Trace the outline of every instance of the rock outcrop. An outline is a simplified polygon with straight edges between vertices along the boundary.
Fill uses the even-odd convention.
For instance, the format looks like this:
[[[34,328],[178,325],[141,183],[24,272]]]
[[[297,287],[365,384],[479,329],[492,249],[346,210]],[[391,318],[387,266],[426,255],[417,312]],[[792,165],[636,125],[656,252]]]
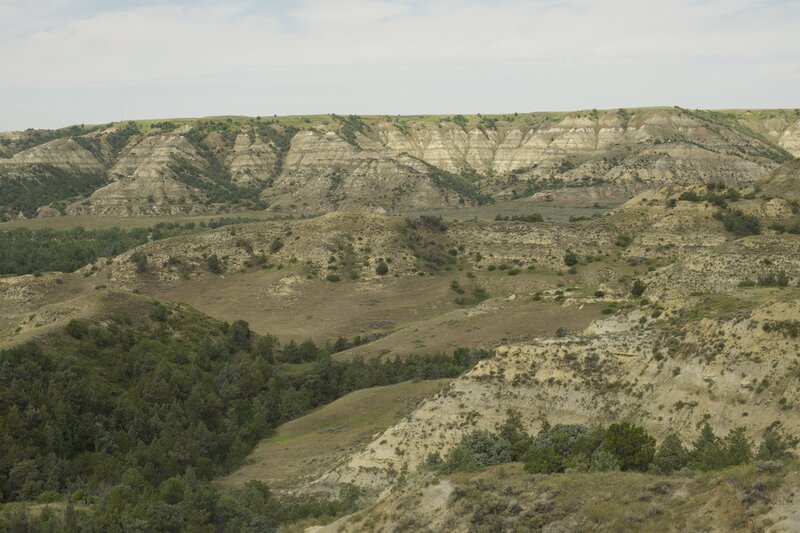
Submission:
[[[68,213],[134,215],[267,208],[277,212],[318,213],[341,209],[396,212],[475,205],[489,200],[525,197],[544,190],[580,190],[604,185],[631,196],[645,188],[718,182],[741,186],[753,183],[800,152],[800,119],[788,111],[718,113],[664,108],[567,113],[542,113],[485,117],[291,117],[266,121],[247,118],[189,121],[167,132],[156,126],[113,127],[101,132],[77,129],[67,136],[14,152],[14,136],[6,137],[0,167],[0,180],[35,179],[42,165],[59,169],[67,175],[101,174],[106,182],[85,183]],[[8,214],[24,209],[29,217],[37,211],[15,191],[1,206]],[[64,202],[76,195],[54,198]]]

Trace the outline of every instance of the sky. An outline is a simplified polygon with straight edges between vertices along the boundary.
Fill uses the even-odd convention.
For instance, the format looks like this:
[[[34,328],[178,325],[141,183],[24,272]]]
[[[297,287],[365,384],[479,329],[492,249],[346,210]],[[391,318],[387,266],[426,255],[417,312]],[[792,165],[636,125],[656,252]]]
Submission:
[[[215,0],[0,0],[0,131],[136,119],[222,115],[353,114],[407,114],[500,113],[671,105],[693,108],[800,108],[800,0]]]

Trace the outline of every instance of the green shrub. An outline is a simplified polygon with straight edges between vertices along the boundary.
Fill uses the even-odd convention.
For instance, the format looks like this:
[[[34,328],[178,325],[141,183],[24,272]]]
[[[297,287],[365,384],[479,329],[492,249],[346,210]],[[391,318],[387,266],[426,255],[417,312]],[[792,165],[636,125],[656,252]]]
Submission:
[[[657,451],[654,457],[653,462],[657,472],[663,474],[668,474],[681,469],[687,464],[689,456],[678,435],[674,433],[670,433],[662,442]]]
[[[206,259],[206,265],[209,272],[216,274],[221,274],[224,270],[222,263],[218,256],[215,254],[213,254]]]
[[[727,211],[715,215],[715,217],[722,221],[724,228],[728,231],[732,233],[737,237],[742,237],[750,235],[757,235],[761,233],[761,225],[759,220],[754,216],[745,214],[737,209],[733,211]]]
[[[381,260],[377,263],[375,271],[377,275],[383,276],[388,274],[389,272],[389,267],[387,263],[383,260]]]
[[[585,471],[589,468],[592,456],[599,446],[605,432],[601,429],[594,430],[578,424],[558,424],[552,427],[545,423],[524,457],[526,471],[534,473],[550,473],[563,472],[568,468],[579,468]]]
[[[326,281],[336,283],[341,281],[340,275],[332,273],[328,273],[326,277]]]
[[[620,470],[620,465],[617,457],[613,454],[603,449],[598,449],[591,455],[591,462],[589,470],[592,472],[608,472]]]
[[[621,470],[635,470],[646,471],[655,453],[655,439],[647,433],[645,428],[625,422],[612,424],[607,428],[603,445],[603,449],[613,454],[618,458]]]
[[[790,438],[773,430],[768,430],[765,434],[756,454],[756,459],[764,461],[778,461],[791,459],[794,455],[789,450],[798,444],[798,440],[794,438]]]
[[[146,272],[148,268],[148,264],[147,255],[142,252],[137,250],[130,255],[130,260],[134,265],[137,272],[140,273]]]
[[[564,264],[571,267],[578,264],[578,258],[576,254],[568,250],[566,254],[564,256]]]
[[[168,320],[169,312],[166,306],[160,302],[157,302],[151,309],[148,315],[151,320],[159,322],[164,322]]]
[[[785,271],[781,270],[781,271],[771,273],[760,276],[757,283],[759,286],[772,287],[787,287],[789,283],[789,277]]]
[[[281,239],[280,238],[276,238],[271,242],[270,247],[270,252],[274,254],[275,253],[276,253],[282,249],[284,245]]]
[[[631,290],[631,294],[636,297],[641,296],[644,292],[647,286],[639,279],[635,279]]]
[[[68,335],[69,335],[75,339],[82,339],[87,335],[88,331],[88,327],[86,323],[82,321],[74,319],[71,319],[65,328]]]
[[[443,473],[450,473],[458,471],[473,471],[487,466],[509,462],[512,460],[513,455],[510,443],[501,436],[482,430],[477,430],[464,436],[461,441],[448,455],[447,459],[441,466],[439,470]]]
[[[625,234],[621,234],[623,235],[619,235],[615,241],[615,246],[622,248],[627,248],[633,242],[633,238]]]

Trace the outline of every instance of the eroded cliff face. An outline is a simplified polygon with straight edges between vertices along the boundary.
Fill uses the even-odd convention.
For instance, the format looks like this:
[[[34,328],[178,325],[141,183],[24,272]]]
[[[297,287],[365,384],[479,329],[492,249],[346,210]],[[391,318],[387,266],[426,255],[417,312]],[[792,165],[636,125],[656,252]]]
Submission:
[[[120,126],[46,142],[0,159],[0,180],[36,180],[42,164],[62,170],[65,181],[84,174],[103,174],[108,182],[72,202],[69,213],[130,215],[223,210],[247,205],[282,212],[322,212],[340,209],[391,211],[467,206],[488,200],[532,195],[541,190],[585,189],[589,185],[607,185],[633,194],[644,188],[717,182],[741,185],[755,182],[800,152],[800,117],[790,111],[721,113],[659,108],[615,111],[482,117],[327,117],[275,119],[267,122],[244,118],[215,121],[189,121],[169,132],[143,126],[119,141]],[[6,213],[18,212],[14,198],[4,199]],[[4,156],[16,146],[5,136]],[[31,216],[37,209],[27,206]]]
[[[192,203],[203,196],[201,191],[177,180],[173,166],[180,161],[202,162],[202,157],[194,146],[185,138],[179,135],[154,135],[143,139],[127,149],[107,172],[113,182],[95,191],[86,200],[70,205],[67,209],[68,214],[112,215],[117,216],[160,214],[173,214],[185,211],[202,211],[201,206],[186,206],[187,202]]]
[[[435,207],[457,207],[473,202],[435,182],[423,161],[379,144],[361,134],[358,145],[349,144],[334,131],[310,130],[298,133],[292,140],[281,175],[262,194],[272,210],[287,211],[298,209],[317,212],[345,208],[378,212]]]

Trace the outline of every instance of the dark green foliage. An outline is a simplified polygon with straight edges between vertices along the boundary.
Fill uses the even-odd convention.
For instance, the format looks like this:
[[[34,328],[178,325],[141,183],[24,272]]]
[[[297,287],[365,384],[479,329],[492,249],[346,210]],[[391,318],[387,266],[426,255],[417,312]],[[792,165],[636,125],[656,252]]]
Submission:
[[[439,270],[446,265],[455,263],[456,259],[448,253],[446,244],[446,235],[443,228],[444,222],[440,223],[438,217],[420,217],[416,219],[410,218],[406,219],[405,235],[407,239],[407,244],[421,264],[420,269],[431,271]]]
[[[331,116],[340,123],[340,128],[339,133],[346,142],[358,150],[362,149],[358,143],[356,135],[357,133],[366,134],[367,126],[358,115],[351,115],[344,117],[334,114]]]
[[[705,471],[719,469],[729,466],[747,463],[753,458],[752,444],[746,436],[745,429],[740,427],[732,429],[723,440],[717,437],[708,423],[704,423],[699,436],[695,442],[689,456],[689,461],[688,465],[692,468]]]
[[[277,338],[268,334],[267,335],[260,337],[257,342],[254,351],[255,356],[262,359],[271,364],[275,363],[275,353],[279,345]]]
[[[68,335],[75,339],[81,339],[88,334],[88,327],[85,322],[76,319],[72,319],[66,326],[66,331]]]
[[[221,260],[216,254],[212,254],[212,255],[206,258],[206,265],[209,272],[216,274],[220,274],[224,272],[224,267]]]
[[[122,150],[128,142],[130,138],[141,133],[140,129],[137,123],[130,121],[120,128],[119,126],[112,132],[104,136],[110,144],[116,153]]]
[[[762,329],[766,332],[778,332],[787,337],[794,338],[800,337],[800,320],[783,320],[781,321],[767,321],[762,325]]]
[[[564,257],[564,264],[571,267],[578,264],[578,259],[577,255],[573,252],[568,250]]]
[[[456,279],[452,280],[450,286],[451,290],[452,290],[458,294],[464,294],[465,290],[460,284]]]
[[[765,434],[756,454],[756,459],[764,461],[779,461],[791,459],[794,455],[789,450],[797,445],[798,439],[788,437],[774,430],[768,430]]]
[[[179,126],[175,123],[170,121],[163,121],[152,124],[152,128],[157,128],[166,133],[175,129]]]
[[[636,297],[640,297],[646,291],[646,285],[639,279],[635,279],[631,290],[631,294]]]
[[[477,185],[471,180],[461,175],[450,172],[430,164],[420,159],[418,161],[426,167],[428,176],[438,188],[455,192],[464,198],[471,199],[479,205],[483,205],[493,202],[493,198],[489,195],[482,193]]]
[[[332,500],[292,497],[276,498],[265,483],[254,480],[247,482],[242,488],[222,493],[214,484],[199,478],[191,469],[186,475],[169,478],[155,489],[144,487],[141,478],[133,475],[113,486],[96,500],[90,511],[77,508],[72,500],[68,500],[62,512],[46,509],[42,512],[6,511],[0,513],[0,530],[74,533],[80,531],[122,532],[129,531],[217,531],[229,533],[260,531],[277,531],[283,525],[310,518],[326,522],[355,510],[358,492],[352,488],[343,490],[339,499]]]
[[[69,172],[53,166],[44,164],[38,164],[28,167],[24,176],[16,174],[10,171],[0,174],[0,216],[4,213],[15,217],[21,210],[27,217],[34,217],[38,208],[56,202],[53,206],[63,212],[67,200],[87,196],[107,183],[107,179],[104,175]]]
[[[444,232],[448,230],[447,225],[441,216],[427,215],[420,215],[419,220],[424,226],[428,228],[440,232]]]
[[[281,239],[276,237],[271,243],[270,246],[270,252],[274,254],[275,253],[276,253],[282,249],[284,245]]]
[[[251,333],[248,322],[241,320],[236,320],[231,325],[229,329],[228,334],[231,343],[235,349],[239,349],[249,351],[251,344]]]
[[[38,230],[17,229],[12,231],[0,231],[0,275],[14,274],[14,275],[48,271],[72,272],[103,257],[113,257],[149,241],[196,230],[194,224],[189,223],[182,226],[174,223],[162,223],[149,228],[122,229],[118,228],[87,230],[81,227],[65,230],[42,229]],[[147,259],[142,252],[135,252],[130,258],[140,272],[147,271]]]
[[[169,316],[169,312],[166,306],[160,302],[156,302],[153,307],[148,314],[148,317],[152,320],[158,322],[166,322]]]
[[[503,216],[499,214],[495,217],[495,221],[519,221],[523,222],[536,223],[544,221],[542,215],[535,213],[536,214],[523,215]]]
[[[738,427],[731,430],[725,438],[723,444],[728,465],[735,465],[744,464],[751,461],[753,457],[752,446],[752,442],[748,438],[744,427]]]
[[[504,437],[482,430],[477,430],[464,436],[460,443],[449,453],[446,461],[438,468],[441,473],[450,473],[458,471],[473,471],[487,466],[504,463],[513,460],[512,446]]]
[[[389,270],[388,264],[383,260],[382,260],[377,263],[375,271],[377,275],[379,275],[383,276],[388,274]]]
[[[474,303],[478,303],[485,300],[489,298],[488,292],[482,287],[476,286],[472,291]]]
[[[767,287],[787,287],[789,283],[789,277],[785,271],[782,270],[777,272],[773,272],[763,275],[758,278],[757,285]]]
[[[532,438],[523,427],[519,412],[510,409],[507,413],[507,417],[503,424],[497,428],[497,435],[510,444],[511,460],[518,461],[522,459],[532,443]]]
[[[259,122],[257,129],[260,136],[274,145],[276,153],[276,159],[273,171],[273,176],[278,176],[282,171],[284,162],[290,148],[292,138],[296,135],[299,130],[292,126],[281,127],[265,122]]]
[[[646,471],[653,458],[655,451],[655,439],[647,433],[644,428],[625,422],[617,424],[612,424],[607,428],[603,444],[603,449],[613,454],[618,458],[621,470],[633,470]]]
[[[538,435],[524,456],[525,470],[535,473],[550,473],[563,472],[569,468],[580,468],[584,470],[588,469],[592,456],[602,442],[604,434],[603,429],[591,429],[581,425],[573,424],[559,424],[551,427],[545,423]]]
[[[761,233],[761,225],[759,220],[754,216],[745,214],[737,210],[714,214],[714,217],[722,221],[724,228],[728,231],[732,233],[737,237],[742,237],[750,235],[757,235]]]
[[[707,192],[703,194],[699,194],[693,191],[684,191],[677,200],[695,202],[707,202],[726,210],[728,202],[736,202],[740,200],[741,194],[735,188],[729,188],[725,191],[725,186],[722,184],[717,185],[709,183]]]
[[[591,428],[577,424],[559,424],[551,427],[545,420],[537,437],[533,438],[524,430],[519,413],[510,410],[506,421],[498,427],[496,432],[476,431],[467,435],[442,461],[438,454],[429,458],[428,464],[445,473],[467,470],[476,470],[488,465],[509,461],[523,461],[527,472],[545,474],[575,471],[605,472],[616,470],[635,470],[667,475],[686,467],[701,470],[712,470],[753,461],[752,445],[743,428],[735,428],[723,439],[718,439],[706,423],[692,450],[687,451],[677,434],[669,434],[656,450],[656,441],[642,427],[626,422],[611,425],[607,428]],[[793,457],[789,451],[799,440],[771,431],[766,433],[756,458],[760,460],[785,460]]]
[[[147,255],[141,251],[137,250],[131,254],[129,258],[130,262],[134,264],[135,268],[138,273],[142,273],[146,272],[148,268],[148,264]]]
[[[619,235],[615,241],[615,246],[622,248],[626,248],[632,244],[633,240],[631,236],[624,234]]]
[[[589,471],[594,472],[608,472],[620,470],[619,459],[612,453],[598,447],[591,456],[591,463],[590,461]]]
[[[468,124],[468,119],[464,115],[458,114],[451,117],[447,117],[442,120],[453,122],[454,123],[466,131]]]
[[[706,422],[702,427],[700,435],[694,443],[690,456],[689,466],[699,470],[710,470],[724,467],[726,463],[720,440],[714,433],[710,425]]]
[[[44,491],[102,493],[105,487],[120,486],[120,497],[132,490],[156,491],[171,502],[180,500],[179,482],[166,480],[188,476],[190,471],[205,481],[236,466],[257,441],[277,425],[356,389],[416,379],[434,379],[456,376],[490,353],[461,351],[454,355],[411,356],[406,359],[336,362],[309,339],[298,345],[292,342],[281,350],[275,338],[260,339],[250,352],[251,336],[247,322],[219,323],[184,312],[171,316],[167,322],[112,320],[99,326],[74,321],[54,353],[30,343],[0,353],[0,492],[4,500],[34,499]],[[304,364],[298,369],[272,364],[269,359]],[[141,490],[129,486],[134,476]]]
[[[341,277],[337,274],[333,273],[330,273],[326,275],[326,281],[336,283],[341,281]]]
[[[220,218],[212,219],[207,223],[207,227],[213,229],[234,224],[238,224],[261,221],[263,219],[248,217],[222,217]],[[187,224],[193,224],[192,222]],[[201,221],[201,225],[203,224]]]
[[[663,474],[669,474],[686,466],[689,456],[678,435],[674,433],[670,433],[664,440],[659,447],[653,459],[653,464],[657,472]]]

